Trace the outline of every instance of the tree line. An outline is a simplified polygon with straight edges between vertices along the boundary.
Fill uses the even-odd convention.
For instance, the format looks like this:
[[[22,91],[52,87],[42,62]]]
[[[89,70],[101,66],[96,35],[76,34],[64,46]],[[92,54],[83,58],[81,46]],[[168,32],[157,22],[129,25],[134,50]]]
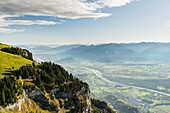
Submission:
[[[7,48],[2,48],[1,51],[2,51],[14,54],[23,56],[25,58],[31,60],[33,60],[32,53],[25,49],[23,49],[16,47],[5,47]]]
[[[88,84],[82,81],[75,77],[73,77],[73,75],[64,69],[64,68],[57,64],[50,62],[43,62],[39,65],[36,66],[34,62],[33,61],[32,65],[28,65],[20,67],[21,68],[14,72],[14,74],[19,80],[19,78],[26,79],[32,79],[32,81],[36,86],[40,88],[42,92],[47,93],[45,92],[50,93],[50,91],[56,89],[54,88],[59,88],[59,92],[72,93],[73,95],[72,99],[68,98],[68,101],[65,102],[65,106],[67,109],[66,105],[72,106],[70,105],[75,105],[75,107],[70,110],[73,112],[79,112],[85,110],[87,104],[85,100],[77,104],[77,101],[81,101],[76,99],[78,99],[78,98],[76,94],[84,87],[88,88],[89,87]]]
[[[10,103],[15,103],[17,100],[17,96],[21,94],[22,94],[23,90],[22,85],[22,83],[17,80],[16,81],[16,77],[11,76],[9,77],[5,77],[1,79],[0,80],[0,106],[5,106],[9,104]]]

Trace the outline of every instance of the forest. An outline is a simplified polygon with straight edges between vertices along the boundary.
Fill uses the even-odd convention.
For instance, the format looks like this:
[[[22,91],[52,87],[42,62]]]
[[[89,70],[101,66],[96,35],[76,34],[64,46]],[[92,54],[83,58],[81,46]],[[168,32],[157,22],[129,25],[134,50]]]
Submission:
[[[9,76],[11,77],[5,77],[1,79],[0,80],[0,106],[5,106],[9,104],[10,103],[15,103],[17,100],[17,95],[18,97],[21,93],[22,94],[23,91],[22,84],[19,80],[16,80],[16,77],[15,77]]]
[[[73,112],[79,112],[84,111],[87,106],[87,104],[85,100],[76,100],[79,99],[77,95],[78,91],[79,91],[84,87],[89,87],[88,84],[83,82],[77,78],[73,77],[73,75],[68,73],[64,68],[59,65],[55,64],[51,62],[43,62],[39,65],[35,65],[34,61],[32,64],[33,65],[29,65],[23,66],[18,70],[14,72],[14,74],[17,78],[28,79],[32,80],[32,81],[36,86],[40,88],[42,92],[47,93],[45,92],[50,93],[50,91],[56,89],[54,88],[58,88],[60,89],[59,92],[72,93],[73,95],[73,96],[70,100],[68,97],[68,100],[66,102],[65,108],[67,108],[67,105],[76,105],[75,107],[70,110]],[[81,103],[77,105],[77,101],[81,101]]]

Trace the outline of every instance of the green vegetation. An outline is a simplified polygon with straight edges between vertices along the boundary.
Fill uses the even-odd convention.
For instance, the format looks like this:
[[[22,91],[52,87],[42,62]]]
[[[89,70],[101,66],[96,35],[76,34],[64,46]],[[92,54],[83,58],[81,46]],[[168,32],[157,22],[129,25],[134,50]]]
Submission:
[[[99,99],[102,99],[106,101],[109,105],[111,107],[119,112],[121,110],[130,109],[136,111],[136,108],[140,108],[137,110],[142,111],[140,110],[147,111],[156,111],[158,107],[153,105],[164,103],[170,103],[170,100],[168,96],[162,95],[155,93],[147,91],[134,88],[124,87],[126,86],[115,85],[105,81],[102,79],[96,76],[90,69],[94,69],[101,76],[110,81],[114,82],[119,83],[136,86],[148,88],[167,93],[169,93],[170,89],[170,79],[168,78],[169,74],[169,65],[157,64],[152,64],[148,62],[132,63],[134,62],[126,62],[121,64],[107,63],[109,64],[92,62],[91,65],[88,61],[87,63],[82,61],[78,64],[71,65],[63,64],[62,64],[68,71],[73,72],[75,76],[80,78],[81,80],[86,81],[89,85],[92,93],[96,95]],[[163,108],[161,104],[158,111],[163,110]],[[118,107],[116,103],[120,101],[121,102]],[[113,99],[109,99],[114,96],[116,99],[116,101]],[[107,95],[110,95],[110,98],[108,99]],[[169,104],[164,106],[169,107]],[[133,76],[130,75],[133,74]]]
[[[10,103],[15,103],[17,100],[17,95],[18,97],[21,93],[22,94],[23,91],[22,84],[19,80],[16,80],[16,77],[9,76],[11,77],[5,77],[1,79],[0,80],[0,90],[1,88],[0,93],[0,106],[5,106],[9,104]]]
[[[11,73],[9,72],[20,68],[21,66],[29,64],[32,64],[32,61],[24,58],[21,56],[8,53],[0,51],[0,78],[4,77],[4,75],[8,75]]]
[[[111,103],[111,105],[115,107],[113,108],[119,110],[119,112],[124,113],[122,112],[126,111],[126,113],[137,113],[141,111],[137,108],[132,106],[128,106],[130,105],[126,103],[116,97],[112,95],[109,95],[105,97],[106,101],[109,101],[107,102]]]
[[[47,47],[35,48],[31,50],[35,52],[35,59],[37,55],[37,60],[41,59],[47,61],[51,61],[59,63],[70,72],[80,79],[88,83],[93,94],[100,99],[107,101],[107,102],[111,108],[115,109],[119,112],[122,108],[124,110],[131,109],[138,108],[143,111],[149,112],[162,113],[168,113],[170,112],[168,103],[170,103],[170,99],[169,96],[162,95],[154,92],[148,91],[142,89],[138,89],[134,87],[124,87],[127,85],[136,86],[158,91],[165,93],[170,94],[170,62],[169,58],[170,54],[169,43],[131,43],[127,44],[111,44],[91,45],[87,46],[81,45],[77,45],[77,47],[70,47],[66,50],[60,48],[63,46],[56,47],[55,49],[49,47],[47,51],[42,49]],[[91,69],[95,70],[97,73],[105,79],[113,82],[126,85],[118,85],[110,83],[96,76],[91,70]],[[118,104],[122,106],[114,106],[115,102],[119,102]],[[41,52],[40,55],[37,51]],[[154,106],[158,104],[160,106]],[[115,99],[110,99],[114,97]],[[57,50],[60,49],[60,51]]]
[[[48,92],[50,90],[54,90],[57,86],[57,88],[61,86],[60,91],[68,93],[68,92],[73,93],[77,93],[77,91],[80,91],[82,87],[87,86],[88,88],[88,84],[85,83],[81,81],[77,78],[73,78],[73,75],[68,73],[68,72],[64,70],[61,66],[50,62],[44,62],[39,65],[40,66],[35,67],[35,65],[33,62],[32,65],[23,66],[18,70],[14,72],[14,74],[19,80],[20,76],[24,79],[28,79],[32,78],[34,81],[33,81],[37,86],[41,88],[42,91],[45,90]],[[45,84],[47,85],[44,85]]]
[[[9,46],[0,44],[1,49],[0,54],[1,59],[0,60],[0,69],[1,73],[0,86],[0,106],[4,107],[17,101],[23,93],[23,89],[30,91],[35,90],[40,90],[43,95],[50,101],[47,105],[47,107],[49,103],[51,107],[56,105],[60,111],[77,113],[78,112],[82,112],[86,109],[87,105],[88,107],[85,96],[83,95],[89,92],[89,87],[87,83],[83,82],[77,78],[73,77],[73,75],[68,73],[64,68],[59,65],[49,62],[45,62],[37,65],[37,63],[33,62],[32,55],[33,54],[24,49]],[[55,88],[59,88],[59,93],[71,94],[73,96],[69,97],[69,96],[64,97],[56,96],[57,92],[56,94],[50,91],[57,89]],[[26,112],[28,109],[31,113],[35,111],[30,106],[25,103],[22,104],[23,108],[25,106],[22,111],[22,112]],[[56,110],[53,108],[51,109],[46,109],[51,111]],[[38,99],[32,99],[36,102],[40,101],[41,100],[35,101]],[[44,111],[38,108],[36,108],[40,110],[37,110],[42,112]],[[54,98],[54,97],[59,99],[51,99]]]
[[[108,105],[107,107],[107,103],[105,101],[101,101],[97,99],[91,99],[92,107],[92,112],[95,113],[115,113]]]
[[[33,62],[31,61],[26,59],[21,56],[16,55],[8,53],[1,51],[0,52],[0,106],[6,106],[10,103],[14,103],[18,100],[18,96],[22,94],[23,90],[22,85],[22,81],[18,79],[14,76],[13,76],[12,72],[17,69],[18,69],[23,65],[31,64]],[[2,51],[5,48],[11,48],[13,47],[4,44],[0,44],[0,47]]]
[[[74,78],[73,75],[68,73],[64,68],[59,65],[49,62],[43,62],[39,65],[36,66],[33,61],[32,65],[29,65],[23,66],[19,69],[14,72],[14,77],[15,75],[18,79],[20,78],[24,79],[24,89],[28,89],[29,91],[34,90],[38,88],[39,89],[43,92],[44,95],[54,95],[54,96],[58,93],[52,93],[51,90],[56,90],[54,89],[59,88],[58,94],[59,93],[63,92],[61,93],[70,94],[70,92],[72,96],[70,97],[63,97],[68,99],[65,101],[64,101],[64,105],[62,105],[63,102],[60,102],[60,107],[64,106],[65,109],[70,109],[70,106],[75,106],[71,108],[70,112],[75,112],[75,113],[84,111],[87,106],[87,104],[85,98],[79,98],[83,95],[79,94],[84,87],[85,91],[83,92],[88,92],[89,87],[88,84],[81,81],[77,78]],[[33,101],[38,102],[41,100],[36,100],[36,99]],[[62,97],[56,97],[59,98],[64,98]],[[53,101],[52,99],[52,103],[54,104]]]
[[[12,46],[8,46],[10,45],[0,43],[0,49],[3,48],[11,47]]]
[[[87,103],[83,98],[79,99],[81,98],[69,98],[67,102],[66,100],[66,105],[64,106],[67,110],[68,108],[66,107],[70,106],[74,106],[75,104],[76,107],[71,109],[69,112],[70,113],[81,113],[86,110],[84,109],[87,107]],[[75,102],[80,101],[80,103],[78,104]]]
[[[0,44],[1,49],[0,54],[0,69],[1,73],[0,86],[0,106],[4,107],[17,101],[20,95],[23,95],[23,89],[28,89],[29,91],[37,89],[42,91],[42,92],[49,100],[49,95],[53,95],[56,96],[50,91],[55,89],[56,88],[60,88],[59,92],[68,93],[72,93],[73,97],[68,97],[63,101],[59,101],[59,103],[60,107],[64,106],[65,109],[68,109],[64,112],[68,111],[73,112],[83,112],[87,106],[87,103],[85,99],[81,93],[82,88],[86,89],[85,92],[87,92],[88,86],[88,84],[81,81],[77,78],[74,78],[72,74],[70,74],[63,68],[59,65],[49,62],[45,62],[38,65],[34,62],[30,60],[32,60],[32,54],[28,51],[24,49],[9,46]],[[31,112],[36,111],[27,105],[23,104],[22,106],[26,106],[29,111]],[[51,106],[55,100],[50,100]],[[40,109],[39,111],[43,112],[44,111]],[[70,106],[73,106],[70,110]],[[58,108],[62,110],[64,108]],[[58,97],[56,98],[60,98],[62,97]],[[25,112],[24,109],[23,112]]]
[[[20,55],[25,58],[31,60],[33,60],[32,53],[25,49],[23,49],[16,47],[5,47],[7,48],[2,48],[1,51],[2,51],[14,54],[19,55]]]
[[[33,61],[32,54],[27,50],[2,44],[0,44],[0,101],[0,108],[18,102],[16,101],[26,94],[28,95],[34,91],[40,93],[40,100],[36,97],[31,100],[29,96],[25,98],[25,102],[21,106],[21,112],[45,112],[49,112],[58,111],[63,112],[80,113],[86,110],[89,106],[87,102],[87,98],[88,100],[90,95],[89,85],[85,82],[81,81],[79,78],[75,77],[59,65],[49,62],[42,62],[40,65]],[[103,113],[114,113],[114,111],[103,101],[92,99],[92,112],[96,113],[100,112]],[[105,83],[104,82],[97,79],[95,82]],[[14,111],[6,111],[9,112],[19,112],[15,108]],[[85,69],[82,73],[80,69],[80,75],[87,71]],[[105,87],[101,87],[102,90],[106,89]],[[85,74],[84,77],[90,77]],[[100,89],[98,91],[100,94]],[[109,89],[106,90],[109,92]],[[39,106],[38,108],[37,103]]]

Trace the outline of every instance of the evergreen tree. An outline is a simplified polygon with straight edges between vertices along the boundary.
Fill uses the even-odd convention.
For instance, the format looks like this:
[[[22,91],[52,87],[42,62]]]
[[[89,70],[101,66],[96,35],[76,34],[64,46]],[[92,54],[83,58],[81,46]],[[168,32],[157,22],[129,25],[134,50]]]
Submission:
[[[2,90],[2,95],[1,93],[2,98],[1,96],[2,101],[2,105],[5,106],[5,93],[3,88]]]
[[[33,62],[32,65],[35,69],[35,62]]]

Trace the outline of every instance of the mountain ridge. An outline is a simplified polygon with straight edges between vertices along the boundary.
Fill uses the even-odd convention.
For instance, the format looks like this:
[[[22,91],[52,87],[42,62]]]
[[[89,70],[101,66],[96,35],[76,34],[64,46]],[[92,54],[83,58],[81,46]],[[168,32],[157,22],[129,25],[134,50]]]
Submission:
[[[1,89],[0,94],[2,101],[0,101],[0,111],[3,112],[28,112],[26,111],[33,112],[47,112],[61,112],[83,112],[83,113],[100,111],[104,113],[103,108],[100,108],[92,106],[92,111],[91,109],[91,105],[90,90],[88,84],[74,77],[70,74],[61,66],[50,62],[45,62],[40,64],[26,58],[17,52],[14,53],[10,51],[6,52],[7,51],[0,51],[2,57],[4,53],[7,56],[12,56],[12,60],[13,59],[17,58],[18,61],[23,60],[30,61],[29,63],[25,63],[21,62],[22,65],[17,65],[17,69],[14,64],[10,65],[8,70],[3,70],[3,73],[8,71],[9,75],[3,75],[0,81],[0,85]],[[9,46],[5,46],[0,43],[0,47],[7,48],[10,50],[14,50],[23,51],[23,49],[19,48],[20,49]],[[0,60],[1,68],[5,68],[3,64],[4,59]],[[114,113],[107,105],[104,105],[107,109]],[[12,61],[6,58],[7,62],[12,62]],[[20,102],[19,105],[15,103]],[[28,104],[29,101],[32,104]]]

